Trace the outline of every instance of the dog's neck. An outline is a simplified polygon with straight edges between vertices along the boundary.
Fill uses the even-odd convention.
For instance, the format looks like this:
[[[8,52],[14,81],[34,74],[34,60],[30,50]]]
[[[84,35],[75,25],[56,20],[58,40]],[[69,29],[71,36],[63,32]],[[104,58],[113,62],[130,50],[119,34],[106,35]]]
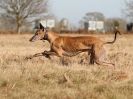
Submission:
[[[59,37],[59,35],[53,32],[49,32],[48,35],[48,42],[51,43],[55,41],[55,39]]]

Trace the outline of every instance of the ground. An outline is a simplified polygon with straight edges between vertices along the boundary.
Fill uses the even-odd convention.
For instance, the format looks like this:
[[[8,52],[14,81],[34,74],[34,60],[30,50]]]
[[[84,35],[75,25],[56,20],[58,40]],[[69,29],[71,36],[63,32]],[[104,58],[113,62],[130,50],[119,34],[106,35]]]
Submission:
[[[111,45],[106,45],[108,59],[116,65],[115,70],[109,67],[94,65],[89,65],[88,59],[86,55],[82,54],[67,60],[67,64],[63,64],[65,60],[62,60],[58,58],[54,57],[50,61],[44,57],[40,57],[29,60],[25,58],[36,53],[44,51],[49,49],[48,42],[38,41],[34,43],[30,43],[29,40],[32,35],[12,35],[0,35],[0,99],[133,99],[133,41],[133,35],[120,35],[117,40],[115,44]],[[92,35],[98,37],[106,41],[112,40],[113,36],[112,34],[108,35]],[[81,62],[84,58],[85,62]]]

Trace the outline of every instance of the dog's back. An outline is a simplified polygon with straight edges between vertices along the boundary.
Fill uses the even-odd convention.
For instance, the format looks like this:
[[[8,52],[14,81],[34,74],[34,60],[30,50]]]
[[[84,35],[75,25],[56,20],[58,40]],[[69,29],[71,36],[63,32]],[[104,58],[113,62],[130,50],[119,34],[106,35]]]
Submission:
[[[77,51],[83,49],[87,49],[91,48],[91,46],[97,43],[101,43],[102,42],[99,38],[90,36],[82,36],[78,37],[64,36],[60,36],[54,41],[54,45],[61,46],[62,46],[62,48],[66,51]]]

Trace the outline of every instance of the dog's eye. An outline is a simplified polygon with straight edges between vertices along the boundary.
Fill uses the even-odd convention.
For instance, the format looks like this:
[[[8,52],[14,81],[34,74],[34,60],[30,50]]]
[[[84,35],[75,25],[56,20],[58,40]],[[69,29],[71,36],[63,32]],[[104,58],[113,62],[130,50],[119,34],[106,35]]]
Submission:
[[[38,33],[35,33],[35,35],[38,35]]]

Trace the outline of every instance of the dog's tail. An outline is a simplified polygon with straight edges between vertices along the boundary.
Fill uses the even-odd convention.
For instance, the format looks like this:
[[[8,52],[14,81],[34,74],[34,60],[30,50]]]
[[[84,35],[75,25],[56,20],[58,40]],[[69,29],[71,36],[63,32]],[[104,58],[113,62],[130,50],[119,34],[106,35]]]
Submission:
[[[114,40],[109,42],[105,42],[104,44],[111,44],[115,43],[115,42],[117,38],[117,34],[121,35],[120,31],[119,30],[115,30],[115,33]]]

